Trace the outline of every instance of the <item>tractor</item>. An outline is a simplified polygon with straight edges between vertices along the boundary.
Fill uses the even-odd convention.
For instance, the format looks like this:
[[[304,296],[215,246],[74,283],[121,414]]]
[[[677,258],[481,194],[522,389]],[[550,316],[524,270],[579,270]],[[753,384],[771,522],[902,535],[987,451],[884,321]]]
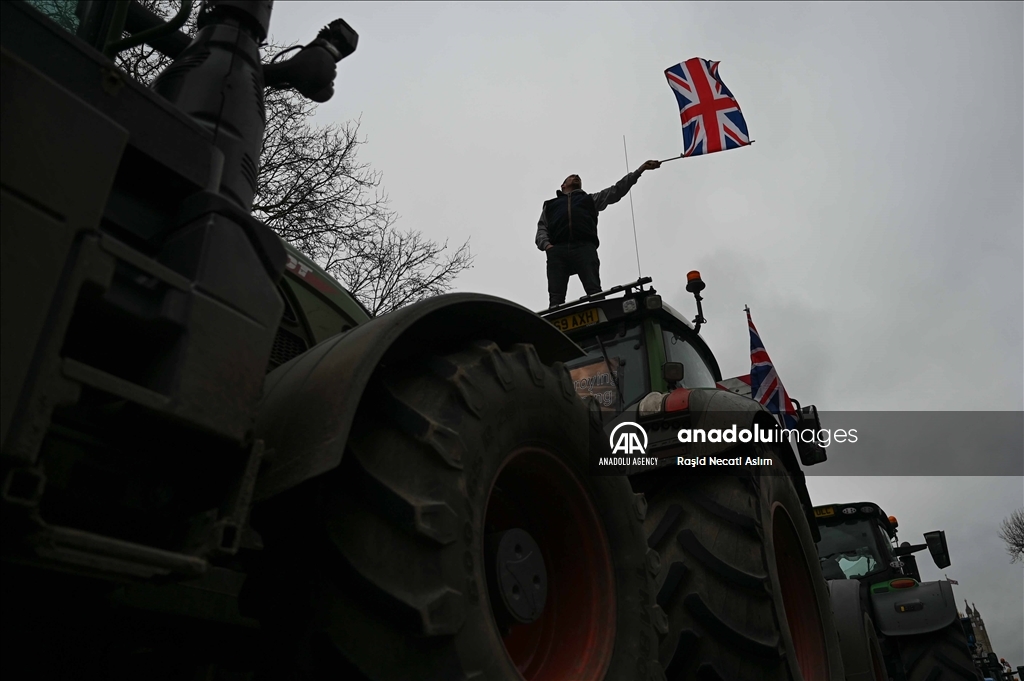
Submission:
[[[647,277],[539,313],[585,350],[587,356],[567,362],[575,390],[601,416],[612,447],[627,429],[637,433],[636,443],[645,448],[645,457],[617,457],[614,445],[611,462],[626,458],[630,464],[615,466],[614,472],[628,476],[635,492],[643,494],[648,504],[645,521],[650,569],[656,575],[657,601],[667,618],[659,645],[659,659],[669,679],[843,679],[842,663],[828,595],[815,550],[817,530],[801,466],[823,462],[826,451],[813,439],[795,447],[787,441],[737,443],[681,442],[681,429],[743,428],[779,432],[779,423],[764,406],[750,398],[749,380],[723,379],[715,356],[698,333],[704,320],[701,293],[706,286],[697,271],[687,274],[687,290],[696,297],[697,315],[691,323],[660,296]],[[800,407],[800,430],[821,431],[815,407]],[[707,461],[749,460],[765,465],[707,466]]]
[[[897,545],[897,519],[886,515],[878,505],[870,502],[820,505],[814,509],[821,538],[817,545],[823,574],[827,580],[841,643],[847,681],[909,681],[951,679],[980,680],[956,606],[950,582],[946,580],[922,582],[916,558],[913,554],[927,549],[937,567],[944,568],[951,564],[944,531],[924,533],[925,543],[913,545],[907,542]]]
[[[260,53],[274,9],[272,1],[208,0],[200,5],[195,37],[180,32],[193,4],[185,0],[169,22],[135,2],[42,1],[1,4],[2,405],[0,439],[4,669],[9,678],[118,679],[317,679],[322,678],[659,679],[658,631],[667,628],[655,594],[643,502],[624,477],[593,476],[589,463],[609,450],[599,417],[578,397],[565,364],[586,353],[531,310],[496,297],[466,293],[439,296],[374,318],[337,282],[251,215],[265,126],[265,89],[286,87],[320,103],[331,97],[338,62],[357,48],[357,32],[338,19],[286,60],[263,65]],[[113,62],[118,52],[144,43],[172,60],[149,88],[135,81]],[[751,642],[781,656],[784,648],[769,635]]]

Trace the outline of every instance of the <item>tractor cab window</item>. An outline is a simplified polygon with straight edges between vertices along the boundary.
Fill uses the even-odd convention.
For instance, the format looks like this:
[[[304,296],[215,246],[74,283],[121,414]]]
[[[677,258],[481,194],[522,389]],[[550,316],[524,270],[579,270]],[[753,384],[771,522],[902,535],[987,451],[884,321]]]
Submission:
[[[880,554],[877,533],[874,524],[864,520],[858,520],[836,525],[819,525],[821,539],[817,546],[823,572],[833,572],[835,566],[831,565],[833,561],[846,577],[850,579],[862,577],[888,567],[889,558]]]
[[[882,557],[886,563],[896,559],[892,549],[892,543],[886,532],[879,525],[875,524],[874,527],[877,534]]]
[[[895,569],[901,568],[906,564],[905,559],[896,555],[894,551],[893,541],[879,524],[874,524],[878,537],[881,559],[884,566],[886,564]],[[908,574],[905,570],[903,574]]]
[[[628,326],[622,324],[596,335],[574,337],[575,342],[587,352],[587,356],[567,363],[577,394],[582,398],[595,397],[603,410],[616,413],[641,399],[647,392],[647,376],[642,327],[638,324]]]
[[[670,329],[663,330],[666,361],[683,363],[684,368],[683,379],[680,384],[686,388],[716,388],[716,382],[712,371],[696,348],[684,334]]]
[[[79,20],[76,12],[77,0],[29,0],[29,4],[66,30],[72,33],[77,31],[79,24]]]

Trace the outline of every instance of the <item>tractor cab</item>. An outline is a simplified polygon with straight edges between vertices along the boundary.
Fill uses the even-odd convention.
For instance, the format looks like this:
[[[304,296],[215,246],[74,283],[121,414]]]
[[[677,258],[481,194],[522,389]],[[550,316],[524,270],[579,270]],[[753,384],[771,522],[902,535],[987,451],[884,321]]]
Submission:
[[[893,552],[892,542],[896,539],[896,527],[890,519],[876,504],[866,502],[857,504],[816,506],[814,512],[821,536],[818,549],[823,575],[827,579],[858,579],[870,581],[882,581],[904,573],[899,571],[900,565]]]
[[[928,548],[937,567],[944,568],[950,564],[944,531],[925,532],[926,544],[912,545],[906,542],[896,546],[898,522],[895,517],[886,515],[878,505],[870,502],[847,503],[814,507],[814,514],[821,537],[817,548],[825,579],[857,579],[876,588],[880,583],[909,578],[918,584],[922,580],[914,553]]]
[[[607,429],[619,422],[638,422],[652,434],[658,460],[680,456],[679,444],[671,434],[681,427],[690,428],[710,424],[702,419],[694,420],[690,415],[708,410],[726,413],[739,424],[756,416],[765,428],[777,425],[765,408],[751,400],[749,376],[723,380],[717,360],[698,332],[704,320],[701,293],[705,287],[698,271],[688,272],[686,290],[694,295],[697,314],[691,322],[661,298],[647,277],[537,313],[579,345],[587,356],[565,363],[580,399],[597,401]],[[816,441],[794,441],[802,464],[813,465],[826,461],[825,449]],[[817,433],[821,428],[815,406],[797,407],[799,428]],[[714,406],[707,405],[720,392],[734,393],[743,399],[725,400],[719,395]]]
[[[710,349],[696,332],[698,328],[665,302],[653,287],[644,287],[653,281],[647,277],[538,313],[574,341],[588,354],[567,364],[577,393],[582,398],[595,398],[603,412],[615,414],[635,406],[651,392],[666,393],[678,388],[715,388],[722,377],[718,364]]]

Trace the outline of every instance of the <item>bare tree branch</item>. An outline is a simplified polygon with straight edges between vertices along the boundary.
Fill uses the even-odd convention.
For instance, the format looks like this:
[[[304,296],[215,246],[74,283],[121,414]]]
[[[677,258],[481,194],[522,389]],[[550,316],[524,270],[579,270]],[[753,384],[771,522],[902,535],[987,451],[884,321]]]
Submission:
[[[252,213],[346,286],[375,315],[451,290],[456,276],[473,265],[468,240],[452,252],[445,243],[433,242],[417,230],[399,231],[395,226],[398,217],[388,206],[388,197],[381,186],[382,174],[357,158],[359,147],[367,142],[359,137],[360,119],[319,126],[312,121],[317,105],[291,90],[265,90],[267,121]],[[115,63],[139,82],[149,85],[172,60],[145,44],[118,53]],[[33,0],[34,4],[71,31],[77,26],[74,0]],[[146,9],[168,19],[178,11],[180,0],[138,0]],[[182,31],[195,36],[199,3],[195,3],[190,17]],[[264,44],[263,61],[292,45]]]
[[[1011,558],[1011,563],[1015,563],[1019,561],[1024,561],[1024,507],[1016,510],[1007,518],[1002,521],[999,533],[999,537],[1005,542],[1007,551]]]
[[[447,240],[442,244],[425,239],[419,231],[398,231],[390,221],[379,223],[375,232],[367,239],[361,241],[353,253],[354,257],[339,259],[337,269],[344,284],[375,314],[383,314],[403,306],[451,290],[453,278],[472,265],[473,258],[468,241],[454,250],[449,250]]]
[[[76,32],[79,21],[75,12],[77,4],[77,0],[29,0],[29,3],[63,28],[73,33]]]

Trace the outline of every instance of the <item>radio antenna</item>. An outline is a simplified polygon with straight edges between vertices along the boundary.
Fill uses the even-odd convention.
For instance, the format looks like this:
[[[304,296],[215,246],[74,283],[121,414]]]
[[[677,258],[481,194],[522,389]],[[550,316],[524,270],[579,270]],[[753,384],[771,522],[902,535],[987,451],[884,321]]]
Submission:
[[[638,270],[638,277],[642,278],[639,255],[636,229],[632,198],[632,187],[629,191],[629,196],[635,248]],[[630,167],[628,161],[628,153],[626,147],[626,137],[623,135],[624,152],[627,174],[630,172]]]

